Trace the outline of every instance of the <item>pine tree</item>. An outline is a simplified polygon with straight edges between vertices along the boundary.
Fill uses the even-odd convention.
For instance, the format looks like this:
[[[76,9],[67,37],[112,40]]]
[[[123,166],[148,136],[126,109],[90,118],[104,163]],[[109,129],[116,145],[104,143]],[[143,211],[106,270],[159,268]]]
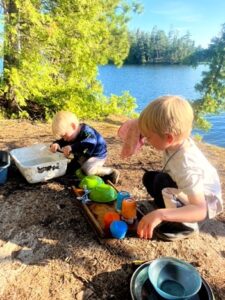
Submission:
[[[225,24],[223,24],[220,36],[213,38],[209,47],[208,52],[208,57],[210,58],[209,65],[209,70],[203,73],[203,78],[201,82],[196,85],[196,89],[201,93],[201,99],[197,100],[194,105],[197,113],[197,120],[200,125],[204,126],[208,125],[203,118],[205,114],[210,113],[217,113],[225,110]]]

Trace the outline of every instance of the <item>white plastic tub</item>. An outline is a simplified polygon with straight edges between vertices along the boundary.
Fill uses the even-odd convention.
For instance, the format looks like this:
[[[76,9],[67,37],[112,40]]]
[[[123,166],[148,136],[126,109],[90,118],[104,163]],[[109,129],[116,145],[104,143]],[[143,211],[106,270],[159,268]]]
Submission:
[[[36,144],[29,147],[25,147],[16,149],[10,151],[10,154],[14,161],[17,167],[29,183],[34,183],[46,181],[53,178],[61,176],[65,174],[67,168],[67,164],[69,160],[61,153],[57,152],[53,154],[49,149],[49,145],[43,144]]]

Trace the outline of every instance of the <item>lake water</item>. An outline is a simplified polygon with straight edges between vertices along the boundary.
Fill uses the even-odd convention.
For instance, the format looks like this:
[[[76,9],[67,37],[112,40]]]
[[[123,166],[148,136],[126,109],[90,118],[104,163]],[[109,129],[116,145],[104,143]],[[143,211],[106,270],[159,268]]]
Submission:
[[[108,96],[111,94],[121,95],[123,91],[129,91],[132,96],[135,97],[138,106],[136,111],[139,112],[152,100],[161,95],[172,94],[181,95],[187,99],[194,100],[200,96],[195,89],[195,85],[201,81],[203,71],[207,70],[207,66],[202,65],[195,68],[188,66],[123,66],[121,69],[111,65],[107,65],[99,68],[99,77],[104,87],[104,94]],[[225,147],[225,114],[221,114],[206,117],[212,124],[212,128],[207,132],[196,130],[192,133],[199,133],[203,137],[203,141],[212,144],[223,147]]]

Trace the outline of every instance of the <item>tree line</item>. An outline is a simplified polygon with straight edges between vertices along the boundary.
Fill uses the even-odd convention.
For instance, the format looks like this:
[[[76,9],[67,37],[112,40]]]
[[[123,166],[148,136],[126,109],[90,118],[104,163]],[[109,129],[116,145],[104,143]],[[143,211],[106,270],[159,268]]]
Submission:
[[[200,46],[196,47],[194,42],[191,38],[191,34],[188,32],[180,37],[178,30],[170,30],[168,34],[154,26],[151,32],[146,32],[139,30],[133,31],[129,33],[130,48],[128,56],[125,61],[126,64],[191,64],[195,64],[201,62],[205,62],[209,60],[209,55],[207,51]]]

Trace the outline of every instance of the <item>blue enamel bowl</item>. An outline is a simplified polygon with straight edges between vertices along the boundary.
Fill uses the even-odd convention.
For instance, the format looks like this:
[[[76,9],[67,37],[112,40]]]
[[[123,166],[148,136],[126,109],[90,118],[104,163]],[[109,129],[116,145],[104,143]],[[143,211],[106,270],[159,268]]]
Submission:
[[[149,267],[148,272],[149,279],[157,293],[162,297],[166,299],[173,300],[180,300],[189,299],[198,293],[200,289],[202,284],[202,280],[200,275],[196,269],[190,264],[182,260],[177,259],[172,257],[162,257],[155,260],[151,263]]]

